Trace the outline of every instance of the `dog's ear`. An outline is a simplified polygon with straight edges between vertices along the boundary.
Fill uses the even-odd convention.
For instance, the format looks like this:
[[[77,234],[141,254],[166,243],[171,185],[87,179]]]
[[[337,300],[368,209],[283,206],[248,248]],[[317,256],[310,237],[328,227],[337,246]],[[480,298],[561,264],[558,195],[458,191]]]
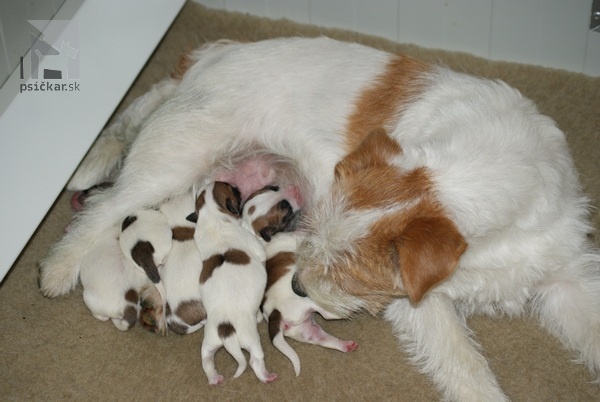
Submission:
[[[430,289],[448,277],[454,272],[460,257],[467,248],[467,243],[452,221],[444,217],[422,217],[413,219],[393,242],[394,259],[399,264],[401,279],[406,292],[412,302],[419,302]]]
[[[224,213],[227,213],[235,217],[239,217],[241,213],[241,194],[237,188],[225,182],[215,182],[213,192],[214,198],[217,204]]]
[[[272,236],[277,232],[278,232],[277,228],[276,228],[272,226],[267,226],[261,229],[260,228],[260,233],[261,238],[267,242],[269,242],[272,240]]]
[[[334,172],[336,179],[337,179],[360,172],[371,167],[378,166],[382,164],[386,164],[390,157],[401,153],[401,148],[399,144],[391,138],[383,128],[378,128],[371,131],[354,150],[344,157],[336,166]]]

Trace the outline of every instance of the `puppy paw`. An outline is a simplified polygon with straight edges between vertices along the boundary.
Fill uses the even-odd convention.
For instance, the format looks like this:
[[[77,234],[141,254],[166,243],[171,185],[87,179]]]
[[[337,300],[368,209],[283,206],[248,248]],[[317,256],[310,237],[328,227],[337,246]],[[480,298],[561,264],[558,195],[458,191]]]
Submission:
[[[268,373],[266,377],[263,382],[268,384],[273,382],[278,378],[277,374],[273,373]]]
[[[352,341],[345,341],[347,342],[343,342],[343,351],[347,353],[347,352],[351,352],[357,349],[359,345],[356,342]]]
[[[215,374],[215,375],[210,377],[209,380],[209,384],[212,385],[218,385],[223,383],[224,382],[224,378],[223,376],[219,374]]]

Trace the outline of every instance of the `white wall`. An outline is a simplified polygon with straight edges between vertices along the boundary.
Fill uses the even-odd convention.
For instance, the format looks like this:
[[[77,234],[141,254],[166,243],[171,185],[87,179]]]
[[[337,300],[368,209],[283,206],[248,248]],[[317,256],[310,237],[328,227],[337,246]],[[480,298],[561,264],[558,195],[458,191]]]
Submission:
[[[247,13],[276,19],[284,17],[298,22],[346,29],[379,36],[403,43],[412,43],[425,47],[462,51],[493,60],[503,60],[563,69],[600,77],[600,32],[589,31],[592,0],[193,0],[209,7]]]

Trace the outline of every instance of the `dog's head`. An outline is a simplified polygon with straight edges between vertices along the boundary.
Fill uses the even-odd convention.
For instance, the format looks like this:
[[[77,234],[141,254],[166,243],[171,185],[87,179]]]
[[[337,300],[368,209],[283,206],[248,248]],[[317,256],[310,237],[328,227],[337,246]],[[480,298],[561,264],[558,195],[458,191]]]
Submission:
[[[196,222],[200,213],[209,215],[214,214],[220,214],[229,219],[239,219],[241,214],[241,195],[237,188],[225,182],[216,181],[209,184],[202,189],[197,196],[195,206],[195,213],[189,215],[187,219],[192,222]]]
[[[267,242],[271,241],[272,236],[279,232],[285,232],[294,230],[296,225],[299,212],[298,206],[290,202],[291,197],[287,197],[287,192],[281,189],[277,186],[269,185],[250,196],[244,205],[242,215],[242,225]]]
[[[393,165],[393,159],[402,155],[400,145],[390,138],[382,128],[369,133],[359,146],[336,165],[334,182],[330,196],[312,209],[304,220],[308,234],[299,249],[298,260],[299,272],[293,283],[296,293],[305,293],[325,308],[344,317],[362,309],[377,314],[395,298],[408,296],[412,302],[418,303],[428,291],[452,274],[467,245],[463,237],[436,199],[430,173],[424,168],[405,171]]]

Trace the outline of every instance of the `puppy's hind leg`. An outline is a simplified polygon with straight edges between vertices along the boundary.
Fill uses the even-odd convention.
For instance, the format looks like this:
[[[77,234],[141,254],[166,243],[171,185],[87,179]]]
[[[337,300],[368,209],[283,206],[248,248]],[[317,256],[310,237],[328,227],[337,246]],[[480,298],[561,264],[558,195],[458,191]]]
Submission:
[[[264,383],[271,383],[277,379],[277,374],[268,372],[265,366],[264,357],[264,353],[260,341],[260,337],[254,323],[254,328],[248,327],[250,330],[244,333],[238,335],[241,346],[249,352],[250,356],[249,363],[255,374],[260,381]]]
[[[472,338],[464,318],[458,314],[452,302],[443,295],[430,294],[416,305],[412,305],[408,299],[399,299],[390,304],[385,312],[385,319],[391,322],[403,348],[410,356],[411,361],[432,379],[437,388],[442,392],[444,400],[467,402],[472,401],[507,401],[485,359],[478,351],[478,346]]]
[[[596,250],[574,258],[569,265],[550,276],[541,280],[537,287],[537,292],[533,300],[533,313],[539,317],[540,324],[560,339],[566,347],[579,353],[579,361],[585,364],[591,372],[597,376],[600,372],[600,255]]]
[[[77,284],[79,270],[78,266],[82,257],[104,231],[137,210],[149,206],[157,205],[168,197],[186,191],[201,177],[207,174],[215,153],[228,138],[226,130],[218,136],[205,125],[206,131],[190,131],[189,127],[203,127],[197,113],[161,113],[157,111],[158,118],[146,125],[144,131],[135,143],[114,186],[90,199],[89,206],[76,216],[68,232],[51,250],[47,258],[40,263],[40,289],[45,296],[54,297],[66,294]]]
[[[203,369],[210,385],[217,385],[223,383],[224,377],[218,373],[215,367],[214,356],[216,352],[222,344],[220,339],[217,333],[217,329],[212,325],[206,325],[205,331],[201,349],[201,360]]]

